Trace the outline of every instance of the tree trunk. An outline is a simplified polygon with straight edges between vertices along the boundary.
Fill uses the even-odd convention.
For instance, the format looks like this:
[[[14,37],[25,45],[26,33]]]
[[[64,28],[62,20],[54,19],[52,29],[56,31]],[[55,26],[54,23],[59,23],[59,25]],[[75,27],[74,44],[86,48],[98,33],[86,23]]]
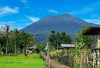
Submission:
[[[8,48],[8,39],[7,37],[6,48],[6,54],[7,56]]]
[[[15,55],[17,50],[16,48],[17,48],[16,44],[17,46],[17,42],[15,40]],[[17,40],[17,39],[16,38],[16,40]]]
[[[15,45],[15,55],[16,53],[16,43]]]
[[[19,55],[20,53],[20,46],[18,49]]]

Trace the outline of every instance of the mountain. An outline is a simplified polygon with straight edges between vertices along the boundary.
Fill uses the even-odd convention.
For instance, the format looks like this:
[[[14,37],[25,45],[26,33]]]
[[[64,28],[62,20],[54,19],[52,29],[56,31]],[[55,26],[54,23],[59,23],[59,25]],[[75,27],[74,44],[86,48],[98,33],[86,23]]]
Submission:
[[[45,43],[49,35],[51,30],[55,30],[57,32],[66,32],[67,34],[71,34],[71,32],[72,32],[74,36],[76,32],[77,33],[79,30],[80,29],[82,28],[82,25],[95,26],[100,26],[95,24],[89,23],[83,20],[70,15],[66,13],[63,14],[54,16],[49,15],[34,23],[20,30],[22,31],[22,30],[29,33],[34,34],[36,39],[36,42],[44,42],[45,40]]]

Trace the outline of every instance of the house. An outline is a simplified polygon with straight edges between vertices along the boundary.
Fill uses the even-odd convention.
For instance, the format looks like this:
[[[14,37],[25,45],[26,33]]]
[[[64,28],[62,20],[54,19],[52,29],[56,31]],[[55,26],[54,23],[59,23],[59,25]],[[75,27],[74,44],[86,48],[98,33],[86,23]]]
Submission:
[[[99,58],[98,58],[100,55],[100,27],[90,27],[87,31],[82,34],[85,35],[90,35],[94,37],[94,41],[91,46],[92,55],[93,54],[94,54],[96,59],[97,59],[97,63],[99,66],[100,62],[99,60],[98,62]],[[87,40],[87,42],[88,42],[88,41]]]
[[[60,50],[61,49],[69,49],[67,50],[71,49],[75,49],[75,45],[71,44],[61,44]]]
[[[29,49],[25,51],[29,53],[32,53],[32,50],[36,50],[36,53],[39,53],[39,50],[37,46],[35,45],[27,48]]]

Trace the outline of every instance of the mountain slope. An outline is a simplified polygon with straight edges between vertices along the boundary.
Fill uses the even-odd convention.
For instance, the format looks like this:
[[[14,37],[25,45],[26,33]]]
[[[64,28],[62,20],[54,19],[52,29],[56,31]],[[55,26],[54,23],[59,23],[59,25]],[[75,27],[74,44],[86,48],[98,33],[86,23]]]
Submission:
[[[24,30],[24,31],[35,35],[36,37],[36,42],[42,42],[47,40],[48,35],[49,35],[51,30],[55,30],[57,32],[67,32],[65,33],[70,34],[72,32],[74,34],[78,32],[78,30],[82,28],[82,25],[95,26],[100,26],[95,24],[89,23],[87,23],[87,22],[83,20],[70,15],[66,13],[60,15],[54,16],[49,15],[38,21],[32,24],[21,30],[21,31]]]

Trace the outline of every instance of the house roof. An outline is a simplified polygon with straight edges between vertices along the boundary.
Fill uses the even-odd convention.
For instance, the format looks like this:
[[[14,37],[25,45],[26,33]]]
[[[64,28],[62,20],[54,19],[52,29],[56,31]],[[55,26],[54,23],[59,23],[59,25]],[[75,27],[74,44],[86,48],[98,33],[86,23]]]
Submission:
[[[72,44],[61,44],[61,47],[76,47]]]
[[[91,49],[100,49],[100,47],[97,46],[97,43],[95,43],[91,45]]]
[[[84,35],[100,35],[100,27],[90,27],[87,31],[82,34]]]

